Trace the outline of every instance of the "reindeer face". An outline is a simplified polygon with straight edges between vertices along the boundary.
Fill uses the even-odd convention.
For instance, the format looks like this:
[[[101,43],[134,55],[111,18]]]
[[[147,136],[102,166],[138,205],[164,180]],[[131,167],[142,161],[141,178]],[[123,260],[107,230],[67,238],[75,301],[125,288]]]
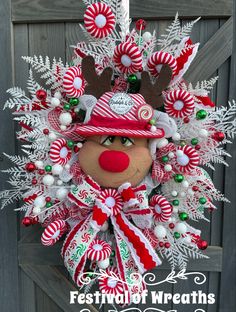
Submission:
[[[144,138],[138,138],[107,136],[90,136],[87,140],[80,151],[79,156],[79,161],[82,169],[86,174],[91,176],[100,186],[115,188],[126,182],[130,182],[133,187],[139,184],[148,173],[152,163],[152,159],[148,147],[148,140]]]

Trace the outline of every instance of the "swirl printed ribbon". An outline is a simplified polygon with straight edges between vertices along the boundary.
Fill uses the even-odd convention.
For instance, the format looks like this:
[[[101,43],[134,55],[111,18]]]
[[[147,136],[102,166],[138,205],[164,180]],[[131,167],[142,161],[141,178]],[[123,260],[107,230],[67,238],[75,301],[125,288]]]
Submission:
[[[79,188],[78,186],[68,195],[71,201],[77,203],[81,207],[88,206],[92,207],[89,215],[72,229],[66,238],[62,250],[62,255],[66,267],[77,285],[81,286],[81,282],[79,278],[84,269],[87,258],[87,251],[90,245],[103,225],[109,218],[113,226],[115,238],[117,243],[116,254],[118,270],[124,281],[124,289],[132,293],[139,292],[143,289],[143,284],[140,289],[136,290],[131,277],[129,276],[133,273],[137,273],[141,274],[161,264],[160,260],[150,243],[139,229],[130,222],[130,216],[140,215],[147,218],[150,214],[146,190],[146,186],[142,185],[133,190],[127,182],[117,190],[111,189],[100,189],[98,185],[88,178]],[[127,206],[127,192],[132,199],[131,206]],[[87,197],[82,196],[81,190],[86,190]],[[137,198],[136,205],[134,199]],[[142,200],[138,200],[141,196]]]

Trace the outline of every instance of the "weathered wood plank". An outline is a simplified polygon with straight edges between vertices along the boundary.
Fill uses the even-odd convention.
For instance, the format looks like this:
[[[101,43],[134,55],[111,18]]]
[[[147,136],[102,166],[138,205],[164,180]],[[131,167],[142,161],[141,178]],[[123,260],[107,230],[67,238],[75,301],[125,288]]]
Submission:
[[[55,246],[49,248],[41,245],[40,243],[19,243],[18,248],[18,259],[20,264],[45,265],[63,265],[63,260],[61,259],[60,252],[62,246],[62,242],[58,242]],[[194,270],[213,271],[220,272],[221,268],[222,248],[214,246],[210,246],[205,253],[209,256],[209,259],[190,260],[188,267],[188,270]],[[157,273],[160,270],[167,270],[171,268],[167,262],[163,261],[163,265],[156,269]]]
[[[227,144],[227,150],[233,157],[228,161],[230,166],[231,167],[225,169],[225,195],[231,200],[231,204],[224,204],[223,227],[223,270],[221,275],[220,296],[220,300],[219,311],[224,312],[229,312],[234,310],[236,305],[235,287],[236,283],[236,229],[235,225],[236,215],[236,191],[235,193],[236,178],[235,174],[236,170],[236,143],[234,140],[234,144]],[[236,99],[236,87],[235,89],[236,81],[236,3],[234,0],[234,10],[233,37],[234,38],[233,45],[233,53],[231,59],[230,81],[229,98],[232,99]]]
[[[69,299],[70,291],[77,291],[76,287],[68,280],[66,278],[61,272],[54,267],[39,265],[35,266],[31,264],[29,265],[21,265],[21,267],[24,271],[34,281],[63,311],[70,312],[78,312],[78,307],[82,309],[88,308],[90,312],[98,312],[98,310],[91,305],[80,305],[76,304],[74,305],[69,303],[70,301]]]
[[[36,285],[35,298],[37,300],[35,300],[37,312],[43,312],[47,311],[54,312],[65,312],[61,309],[60,309],[58,305],[50,298],[45,293],[41,288]]]
[[[20,307],[19,297],[18,280],[17,251],[17,220],[15,212],[12,210],[16,207],[15,203],[5,208],[1,213],[0,220],[0,244],[1,248],[0,257],[0,279],[1,283],[0,292],[0,311],[19,311]],[[6,101],[7,97],[5,90],[11,87],[13,79],[12,64],[12,57],[13,53],[12,48],[12,29],[10,21],[10,16],[11,8],[9,0],[2,0],[0,3],[0,47],[1,73],[0,77],[1,95],[0,126],[0,170],[8,167],[11,163],[1,154],[4,152],[11,154],[15,154],[15,146],[14,123],[11,117],[11,112],[8,110],[2,112],[3,103]],[[0,190],[8,189],[10,185],[6,183],[6,175],[0,172]]]
[[[207,18],[218,17],[229,17],[232,13],[232,0],[217,1],[213,0],[203,1],[205,0],[192,0],[187,2],[184,0],[171,0],[167,1],[157,0],[146,0],[145,3],[141,0],[130,0],[130,14],[132,18],[142,17],[148,19],[156,19],[173,18],[178,10],[180,16],[185,18],[202,16]],[[65,1],[57,0],[12,0],[12,21],[18,23],[27,22],[31,23],[36,22],[74,21],[83,20],[83,17],[85,6],[82,1],[70,0]]]
[[[233,27],[233,20],[231,17],[215,34],[204,46],[199,52],[190,67],[185,76],[185,79],[189,81],[194,83],[199,80],[203,80],[208,78],[231,56],[232,52]]]

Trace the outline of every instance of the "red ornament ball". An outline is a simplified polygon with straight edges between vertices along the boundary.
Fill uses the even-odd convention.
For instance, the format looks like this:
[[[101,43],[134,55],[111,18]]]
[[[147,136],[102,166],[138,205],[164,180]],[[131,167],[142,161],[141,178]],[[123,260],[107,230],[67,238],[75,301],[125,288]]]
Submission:
[[[145,30],[147,24],[145,20],[141,19],[140,19],[138,20],[137,20],[135,24],[136,28],[136,29],[140,31],[141,30]]]
[[[162,247],[160,248],[164,247],[164,242],[159,242],[159,247]]]
[[[36,93],[37,100],[38,99],[41,101],[45,100],[47,96],[47,94],[45,90],[39,89],[41,90],[37,90]]]
[[[49,196],[45,198],[46,202],[50,202],[51,200],[51,196],[50,198]]]
[[[168,248],[166,249],[170,248],[171,244],[168,242],[165,243],[165,248]]]
[[[32,185],[36,185],[38,182],[36,178],[32,179],[32,183],[31,181]]]
[[[196,145],[195,146],[195,150],[200,150],[201,148],[202,147],[198,144]]]
[[[222,142],[225,138],[225,134],[222,132],[215,132],[213,135],[213,139],[219,142]]]
[[[190,121],[189,117],[185,116],[187,117],[184,117],[183,121],[185,122],[183,123],[189,123]]]
[[[197,186],[193,186],[192,189],[194,191],[198,191],[199,189],[199,187]]]
[[[169,226],[170,229],[172,229],[176,226],[175,225],[174,223],[170,223]]]
[[[208,246],[208,242],[203,240],[199,240],[197,244],[197,247],[202,250],[205,250]]]
[[[25,217],[23,218],[21,224],[22,222],[22,225],[26,226],[26,227],[31,225],[32,223],[32,222],[31,218],[27,217]]]
[[[31,172],[35,171],[36,169],[36,167],[34,163],[30,162],[31,163],[27,163],[25,166],[26,171]]]
[[[38,172],[41,176],[42,175],[46,172],[42,169],[39,169]]]
[[[44,129],[43,132],[46,136],[47,135],[49,134],[49,129]]]
[[[79,147],[75,145],[73,150],[74,150],[75,153],[78,153],[80,149]]]

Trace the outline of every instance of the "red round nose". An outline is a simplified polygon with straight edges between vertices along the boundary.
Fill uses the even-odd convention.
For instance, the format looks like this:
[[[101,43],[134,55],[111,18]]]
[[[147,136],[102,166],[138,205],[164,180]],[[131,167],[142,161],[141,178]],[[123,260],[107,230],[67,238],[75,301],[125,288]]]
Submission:
[[[99,158],[99,163],[102,169],[111,172],[121,172],[125,170],[129,165],[130,160],[127,154],[123,152],[119,151],[105,150],[107,151],[102,152]]]

